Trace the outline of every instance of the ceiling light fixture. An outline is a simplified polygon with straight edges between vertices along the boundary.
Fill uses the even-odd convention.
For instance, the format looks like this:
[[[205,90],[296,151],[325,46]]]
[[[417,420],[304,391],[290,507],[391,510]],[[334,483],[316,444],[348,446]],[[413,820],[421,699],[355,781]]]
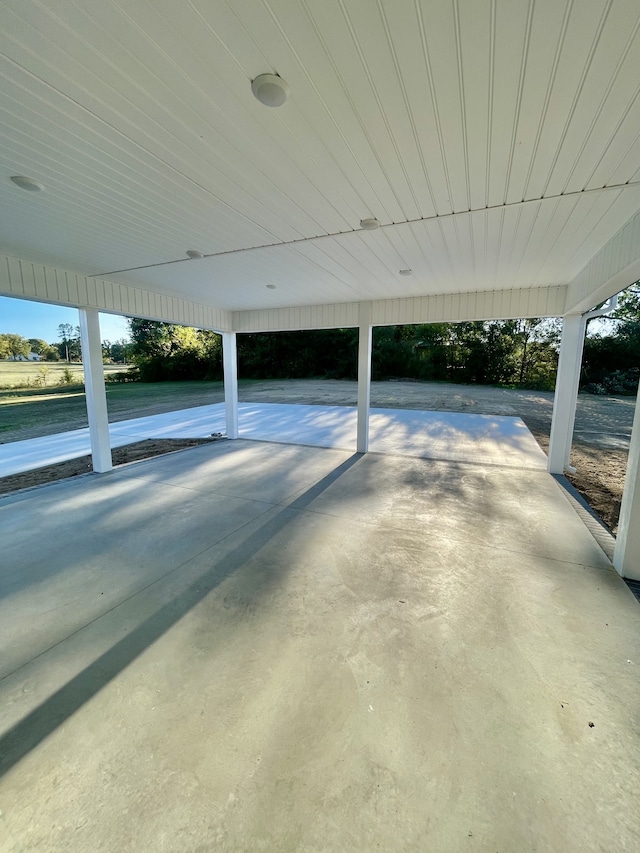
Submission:
[[[399,274],[403,276],[408,276],[412,275],[412,269],[409,268],[399,269]]]
[[[44,190],[44,186],[33,178],[22,176],[11,176],[11,180],[15,185],[24,190],[31,192],[39,192]]]
[[[186,255],[191,259],[200,259],[204,257],[203,253],[197,250],[193,249],[190,249],[186,251]]]
[[[378,219],[371,217],[373,218],[366,218],[361,220],[360,223],[361,228],[365,230],[375,230],[380,227],[380,223]]]
[[[255,78],[251,84],[252,91],[255,97],[264,105],[270,107],[278,107],[285,103],[290,94],[290,88],[284,79],[277,75],[273,74],[262,74]]]

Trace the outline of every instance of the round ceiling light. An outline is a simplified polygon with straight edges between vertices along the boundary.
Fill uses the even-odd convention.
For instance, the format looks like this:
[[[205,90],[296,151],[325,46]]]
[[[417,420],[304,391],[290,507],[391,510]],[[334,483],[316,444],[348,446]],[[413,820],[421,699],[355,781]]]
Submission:
[[[360,225],[362,229],[367,230],[375,230],[380,227],[380,222],[375,218],[365,218],[360,221]]]
[[[403,276],[408,276],[412,275],[412,269],[408,268],[404,268],[406,269],[401,269],[399,270],[399,274]]]
[[[193,259],[200,259],[204,257],[203,253],[197,250],[194,249],[190,249],[186,251],[186,255],[190,258]]]
[[[290,94],[290,89],[286,81],[277,75],[271,74],[262,74],[255,78],[251,84],[252,91],[255,97],[264,105],[270,107],[278,107],[285,103]]]
[[[31,192],[39,192],[44,190],[44,186],[33,178],[22,176],[11,176],[11,181],[21,189]]]

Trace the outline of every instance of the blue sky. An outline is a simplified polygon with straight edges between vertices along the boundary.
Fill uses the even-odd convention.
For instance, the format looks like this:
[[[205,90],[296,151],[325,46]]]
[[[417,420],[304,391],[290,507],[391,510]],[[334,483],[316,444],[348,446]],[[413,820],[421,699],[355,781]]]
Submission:
[[[58,341],[58,324],[69,323],[76,327],[79,323],[78,313],[76,309],[19,299],[0,297],[0,333],[15,333],[27,338],[40,338],[51,344]],[[127,322],[125,317],[101,313],[100,318],[101,338],[112,342],[129,337]]]

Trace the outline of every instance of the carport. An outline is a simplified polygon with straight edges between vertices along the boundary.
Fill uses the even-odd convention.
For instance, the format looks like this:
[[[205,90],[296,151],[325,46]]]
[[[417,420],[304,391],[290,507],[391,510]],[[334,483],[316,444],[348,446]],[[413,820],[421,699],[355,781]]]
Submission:
[[[7,0],[0,13],[2,162],[0,294],[79,307],[94,475],[0,500],[3,571],[3,718],[0,840],[8,850],[338,850],[632,850],[638,847],[638,621],[637,604],[547,472],[368,453],[372,329],[377,325],[563,316],[564,328],[549,458],[551,474],[568,467],[585,316],[640,277],[639,13],[636,4],[615,0],[573,2],[248,0],[240,2],[41,4],[33,0]],[[98,316],[101,311],[192,325],[223,333],[227,442],[112,471]],[[358,327],[357,453],[242,441],[238,435],[237,336],[255,331]],[[640,578],[640,427],[636,417],[614,564],[625,577]]]

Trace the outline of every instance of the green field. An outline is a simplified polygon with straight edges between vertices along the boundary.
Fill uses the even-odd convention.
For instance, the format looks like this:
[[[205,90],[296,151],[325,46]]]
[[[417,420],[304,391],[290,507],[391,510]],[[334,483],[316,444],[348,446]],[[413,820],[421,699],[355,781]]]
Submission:
[[[55,388],[0,389],[0,443],[6,443],[80,428],[87,425],[87,418],[84,389],[80,386],[67,386]],[[219,402],[224,399],[223,382],[185,381],[181,382],[107,384],[107,399],[109,420],[113,422]]]
[[[37,387],[53,387],[63,384],[63,375],[67,367],[72,373],[79,384],[84,381],[83,368],[82,363],[50,362],[24,362],[8,360],[0,360],[0,391],[18,387],[25,388],[30,386]],[[126,370],[129,366],[123,365],[104,365],[105,375]]]

